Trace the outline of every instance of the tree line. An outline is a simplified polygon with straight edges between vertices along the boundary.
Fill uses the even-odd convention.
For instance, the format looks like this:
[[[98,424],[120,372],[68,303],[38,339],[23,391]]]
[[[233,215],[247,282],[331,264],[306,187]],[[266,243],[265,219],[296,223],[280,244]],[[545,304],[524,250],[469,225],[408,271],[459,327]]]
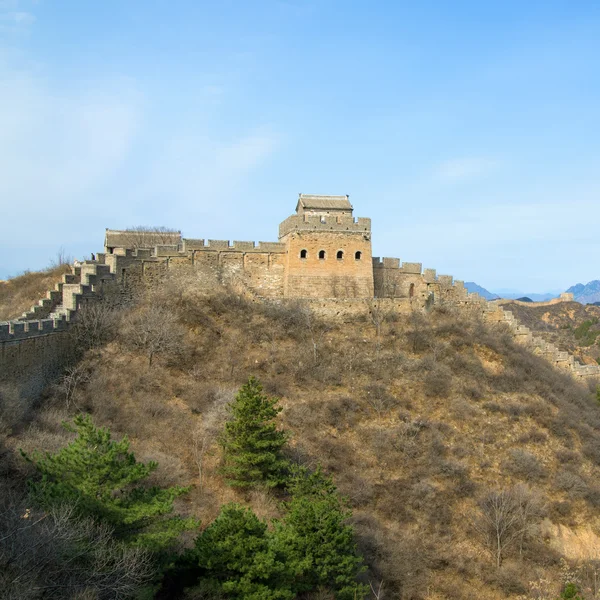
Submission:
[[[313,470],[290,462],[283,456],[289,435],[276,427],[275,418],[281,409],[274,398],[266,397],[258,380],[250,378],[229,406],[229,417],[219,439],[223,454],[222,474],[228,484],[242,490],[270,488],[280,504],[281,517],[266,523],[249,508],[237,503],[224,504],[215,520],[201,531],[198,520],[175,515],[174,500],[190,491],[182,486],[164,487],[148,485],[148,478],[157,467],[157,462],[138,463],[127,439],[113,440],[109,429],[95,426],[90,416],[81,414],[65,425],[76,435],[72,442],[55,453],[21,453],[36,472],[28,481],[28,495],[11,502],[0,518],[0,578],[6,598],[225,598],[251,600],[288,600],[318,590],[343,600],[364,598],[369,588],[358,580],[365,567],[354,542],[354,530],[348,522],[351,512],[332,481],[319,467]],[[180,536],[184,532],[198,532],[190,548],[180,550]]]

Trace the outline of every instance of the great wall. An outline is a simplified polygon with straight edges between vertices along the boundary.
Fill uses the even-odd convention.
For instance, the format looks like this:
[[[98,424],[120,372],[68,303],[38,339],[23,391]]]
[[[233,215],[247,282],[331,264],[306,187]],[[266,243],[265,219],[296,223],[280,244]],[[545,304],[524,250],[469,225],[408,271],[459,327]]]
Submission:
[[[371,257],[371,220],[366,218],[354,219],[348,196],[315,196],[301,194],[294,214],[279,225],[279,242],[250,242],[183,238],[180,232],[106,230],[104,250],[93,259],[74,264],[69,274],[34,307],[17,320],[0,323],[0,381],[18,381],[22,393],[35,394],[62,369],[72,352],[68,331],[82,306],[97,299],[107,284],[123,284],[136,279],[148,280],[158,271],[186,267],[220,274],[220,279],[235,280],[252,296],[266,300],[304,299],[318,312],[334,317],[368,313],[373,301],[400,312],[424,310],[433,305],[445,304],[477,312],[490,322],[505,323],[517,340],[559,368],[565,369],[578,379],[600,378],[600,366],[579,364],[570,353],[562,351],[519,323],[511,312],[502,308],[503,301],[488,301],[476,294],[467,292],[463,282],[422,267],[421,263],[403,263],[397,258]],[[573,301],[572,294],[564,294],[550,303]]]

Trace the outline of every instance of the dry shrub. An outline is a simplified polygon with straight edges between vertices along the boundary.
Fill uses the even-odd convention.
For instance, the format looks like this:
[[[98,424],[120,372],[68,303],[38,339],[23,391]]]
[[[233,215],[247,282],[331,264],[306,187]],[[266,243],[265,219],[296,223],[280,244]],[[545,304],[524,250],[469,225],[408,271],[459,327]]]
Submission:
[[[356,473],[344,473],[338,480],[338,488],[341,493],[348,498],[352,507],[357,508],[368,506],[373,501],[375,494],[374,485]]]
[[[327,403],[327,413],[325,419],[326,424],[336,427],[346,426],[351,427],[355,426],[364,415],[364,411],[360,404],[352,398],[343,396],[333,399]]]
[[[434,368],[426,372],[424,379],[424,391],[427,396],[434,397],[447,397],[450,393],[452,381],[452,374],[449,368],[444,365],[438,365]]]
[[[560,448],[562,449],[557,450],[556,455],[557,460],[561,463],[566,464],[577,464],[581,461],[581,457],[579,453],[573,451],[565,448]]]
[[[527,432],[520,435],[517,441],[522,444],[532,443],[533,444],[542,444],[546,442],[548,438],[547,434],[536,427],[531,429]]]
[[[518,449],[514,449],[509,452],[510,458],[504,464],[504,468],[517,477],[527,480],[539,480],[547,476],[546,470],[540,463],[536,456],[528,452]]]
[[[529,577],[528,568],[521,564],[510,562],[502,565],[496,574],[496,585],[506,596],[511,595],[518,595],[525,594],[528,590],[526,583]]]
[[[146,484],[160,487],[181,486],[186,485],[190,478],[190,474],[180,458],[157,450],[153,450],[142,454],[137,458],[142,462],[154,461],[158,463],[157,469],[151,473],[150,477],[146,480]]]
[[[588,486],[584,480],[575,472],[568,470],[560,470],[555,477],[555,484],[557,488],[568,493],[572,498],[584,498],[588,491]]]

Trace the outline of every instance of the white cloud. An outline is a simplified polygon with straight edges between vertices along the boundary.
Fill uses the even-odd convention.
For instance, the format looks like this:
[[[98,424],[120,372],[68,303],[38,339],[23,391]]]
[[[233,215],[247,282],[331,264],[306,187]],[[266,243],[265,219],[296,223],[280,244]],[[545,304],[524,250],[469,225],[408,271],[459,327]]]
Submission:
[[[437,179],[449,182],[461,182],[471,180],[482,177],[491,173],[499,167],[498,161],[483,157],[464,157],[447,160],[441,163],[434,169],[434,173]]]

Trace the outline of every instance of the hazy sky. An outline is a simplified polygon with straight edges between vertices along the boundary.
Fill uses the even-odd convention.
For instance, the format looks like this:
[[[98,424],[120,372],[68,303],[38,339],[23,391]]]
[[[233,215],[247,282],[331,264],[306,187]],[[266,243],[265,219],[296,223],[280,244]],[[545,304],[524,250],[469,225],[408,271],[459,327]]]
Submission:
[[[189,237],[276,241],[278,223],[294,211],[298,193],[349,194],[357,215],[373,218],[373,254],[399,257],[493,289],[516,288],[530,292],[559,289],[600,276],[600,3],[581,1],[364,2],[316,0],[257,1],[147,0],[0,0],[0,278],[46,266],[61,246],[74,257],[102,250],[104,229],[144,224],[173,226]]]

